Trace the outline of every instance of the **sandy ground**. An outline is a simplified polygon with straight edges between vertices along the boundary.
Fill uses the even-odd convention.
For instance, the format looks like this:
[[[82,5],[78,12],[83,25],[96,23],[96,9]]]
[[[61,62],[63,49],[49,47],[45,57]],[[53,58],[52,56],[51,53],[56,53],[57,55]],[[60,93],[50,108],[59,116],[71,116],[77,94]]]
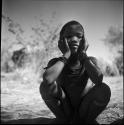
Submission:
[[[17,119],[31,119],[40,117],[51,118],[55,118],[55,117],[45,104],[42,99],[39,92],[39,85],[40,85],[39,81],[36,81],[36,83],[32,82],[29,81],[31,80],[19,78],[12,74],[2,74],[1,77],[1,118],[3,121],[7,121]],[[98,116],[97,121],[101,124],[108,124],[113,122],[114,121],[123,117],[123,77],[105,77],[103,81],[107,83],[110,86],[112,93],[111,99],[108,105],[104,111]]]

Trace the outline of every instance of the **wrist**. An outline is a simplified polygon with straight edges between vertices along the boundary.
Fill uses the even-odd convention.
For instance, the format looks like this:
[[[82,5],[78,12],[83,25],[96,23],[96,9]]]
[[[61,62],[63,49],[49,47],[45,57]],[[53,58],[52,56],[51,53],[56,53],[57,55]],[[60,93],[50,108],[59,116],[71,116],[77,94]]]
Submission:
[[[89,59],[86,53],[82,53],[81,60],[81,62],[84,62]]]
[[[68,60],[70,57],[71,53],[66,53],[62,56],[64,57]]]
[[[68,59],[66,57],[62,56],[63,57],[59,57],[59,61],[63,62],[66,66]]]

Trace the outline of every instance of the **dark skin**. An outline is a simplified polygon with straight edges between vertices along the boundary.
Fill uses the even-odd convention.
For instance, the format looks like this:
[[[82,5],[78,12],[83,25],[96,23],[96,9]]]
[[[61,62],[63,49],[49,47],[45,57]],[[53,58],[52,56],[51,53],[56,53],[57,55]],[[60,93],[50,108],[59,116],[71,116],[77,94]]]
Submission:
[[[88,45],[86,46],[85,47],[83,42],[80,42],[82,39],[83,32],[79,34],[81,36],[79,37],[75,36],[79,33],[76,32],[72,34],[71,35],[72,35],[71,40],[70,38],[67,42],[68,35],[69,37],[70,35],[71,34],[65,35],[68,33],[68,29],[63,35],[63,40],[60,42],[59,43],[58,47],[59,47],[63,54],[63,56],[67,58],[68,60],[72,55],[72,57],[76,55],[77,58],[76,59],[70,66],[74,66],[79,65],[80,62],[84,60],[84,58],[86,58],[87,54],[86,56],[86,51],[88,47]],[[46,70],[43,76],[44,80],[47,81],[48,84],[50,84],[57,80],[57,79],[61,72],[64,66],[64,64],[60,61],[59,60],[56,64]],[[100,74],[97,74],[97,70],[100,70],[96,68],[90,60],[87,60],[85,64],[87,71],[88,72],[91,79],[91,80],[97,84],[99,80],[99,76],[98,78],[96,77]],[[84,48],[82,49],[78,49],[80,44],[81,44],[81,48]],[[88,71],[88,70],[90,66],[90,71]],[[71,41],[69,44],[69,40]],[[72,48],[71,46],[72,44]],[[74,45],[75,44],[77,45]]]
[[[71,121],[73,123],[75,123],[75,121],[79,121],[80,120],[76,118],[78,117],[79,113],[81,118],[85,117],[88,108],[90,107],[87,107],[89,103],[89,100],[85,99],[82,105],[81,104],[80,99],[79,101],[75,109],[76,110],[72,110],[70,103],[64,92],[60,93],[59,92],[57,85],[61,84],[58,82],[56,82],[60,80],[58,79],[65,65],[62,61],[57,61],[55,64],[46,69],[46,70],[43,75],[43,79],[42,88],[47,88],[46,90],[51,96],[53,93],[54,98],[61,97],[58,104],[58,100],[53,99],[52,101],[45,101],[48,106],[60,121],[63,123]],[[67,28],[64,33],[63,36],[60,36],[60,41],[59,39],[58,46],[59,48],[63,54],[64,58],[65,56],[68,61],[71,57],[72,62],[70,62],[69,66],[72,67],[78,67],[82,62],[89,76],[93,83],[97,86],[102,83],[102,74],[98,68],[92,63],[92,61],[87,59],[88,55],[87,57],[86,51],[88,47],[88,45],[83,39],[84,33],[82,29],[77,25],[73,25],[72,24],[71,29]],[[92,86],[87,84],[83,92],[83,95],[86,95],[92,87]],[[93,117],[92,119],[91,114],[88,114],[87,117],[86,122],[92,121]],[[97,109],[98,107],[93,106],[93,103],[90,109],[93,113],[94,111],[95,107]],[[90,95],[89,93],[89,99],[91,95],[92,97],[92,91]],[[96,117],[94,113],[92,116]],[[72,115],[73,113],[73,117]]]

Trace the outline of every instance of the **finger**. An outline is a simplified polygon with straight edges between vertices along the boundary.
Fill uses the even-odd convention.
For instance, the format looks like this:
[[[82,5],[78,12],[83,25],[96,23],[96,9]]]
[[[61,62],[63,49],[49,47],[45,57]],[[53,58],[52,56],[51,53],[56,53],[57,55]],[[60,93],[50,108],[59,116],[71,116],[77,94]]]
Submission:
[[[86,52],[89,46],[88,41],[86,40],[85,46],[85,50]]]
[[[58,42],[58,46],[61,51],[62,51],[62,46],[63,48],[62,41],[63,40],[59,40]]]
[[[87,50],[89,46],[89,44],[87,44],[85,51],[87,51]]]
[[[83,50],[83,42],[81,40],[78,50],[79,55]]]
[[[63,43],[63,40],[61,39],[58,41],[61,43]]]
[[[58,42],[58,47],[60,47],[61,43],[60,39]]]
[[[63,40],[59,40],[58,44],[60,47],[63,46]]]
[[[64,38],[65,44],[68,45],[67,40],[67,38]]]
[[[69,47],[68,42],[67,43],[67,38],[64,38],[65,43],[66,47],[70,48]]]

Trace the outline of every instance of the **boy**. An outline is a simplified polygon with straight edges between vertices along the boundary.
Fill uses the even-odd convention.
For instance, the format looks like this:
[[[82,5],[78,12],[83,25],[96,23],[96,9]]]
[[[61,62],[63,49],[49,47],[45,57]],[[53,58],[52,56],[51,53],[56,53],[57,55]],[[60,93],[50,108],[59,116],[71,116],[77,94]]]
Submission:
[[[86,51],[88,47],[88,44],[85,39],[84,34],[84,30],[82,26],[79,22],[75,21],[71,21],[64,25],[60,33],[60,38],[58,42],[58,46],[61,51],[63,54],[63,56],[58,58],[51,59],[48,64],[46,70],[43,75],[43,81],[40,86],[40,92],[46,104],[55,115],[58,120],[58,123],[82,123],[93,124],[98,115],[104,110],[108,103],[110,99],[111,93],[109,86],[102,82],[103,78],[103,75],[97,62],[96,58],[87,56]],[[89,77],[93,83],[93,84],[88,83],[88,81]]]

